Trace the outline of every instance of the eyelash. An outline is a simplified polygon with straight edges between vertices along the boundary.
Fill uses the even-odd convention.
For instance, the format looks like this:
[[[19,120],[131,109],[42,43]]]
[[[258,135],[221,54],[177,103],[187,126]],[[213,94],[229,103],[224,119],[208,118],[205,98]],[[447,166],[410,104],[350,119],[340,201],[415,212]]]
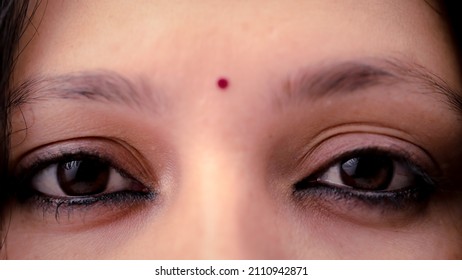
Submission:
[[[293,185],[293,195],[297,201],[305,202],[314,197],[331,201],[341,201],[346,205],[359,204],[374,209],[403,211],[407,208],[423,204],[437,187],[437,181],[429,176],[410,156],[404,153],[393,152],[379,148],[369,148],[357,149],[344,153],[325,164],[315,172]],[[157,192],[151,187],[146,187],[146,191],[121,191],[100,194],[83,197],[52,197],[32,189],[30,185],[32,178],[42,170],[60,162],[88,159],[94,159],[107,164],[123,175],[138,182],[134,176],[130,175],[112,160],[96,151],[78,150],[70,153],[60,152],[38,158],[30,165],[19,172],[14,185],[19,186],[19,190],[16,194],[20,201],[25,202],[31,201],[37,206],[42,208],[44,212],[54,212],[57,218],[60,210],[72,211],[77,209],[101,206],[120,205],[129,205],[154,200],[157,196]],[[394,191],[363,191],[355,189],[340,188],[327,183],[319,182],[315,180],[318,175],[344,159],[365,154],[388,157],[402,164],[417,178],[417,182],[423,183],[419,186],[412,186]]]
[[[69,199],[63,198],[51,198],[44,195],[34,195],[29,197],[28,201],[32,199],[37,206],[43,209],[43,213],[53,213],[58,221],[61,211],[65,211],[69,214],[73,211],[101,206],[103,207],[118,206],[122,204],[128,205],[141,203],[155,199],[157,194],[154,192],[143,193],[139,192],[118,192],[116,193],[110,193],[103,195],[95,196],[84,198],[73,198]]]
[[[51,155],[47,155],[43,158],[39,158],[30,164],[28,167],[22,168],[12,180],[14,185],[19,187],[16,192],[16,196],[20,202],[32,202],[43,209],[45,213],[52,210],[57,218],[61,209],[71,211],[80,208],[84,208],[100,206],[107,206],[123,204],[130,204],[153,200],[157,197],[157,192],[151,187],[145,185],[124,170],[116,163],[98,152],[82,150],[78,150],[70,153],[65,152]],[[126,178],[133,180],[145,186],[143,191],[119,191],[110,193],[100,194],[82,197],[52,197],[35,190],[31,187],[31,180],[44,169],[56,164],[76,160],[96,160],[109,166]]]
[[[354,150],[344,153],[331,160],[317,171],[294,184],[293,189],[293,195],[298,201],[302,201],[309,197],[315,196],[321,198],[325,198],[331,201],[342,201],[355,204],[360,203],[370,208],[377,208],[383,210],[395,210],[402,211],[410,207],[417,206],[424,203],[439,186],[438,180],[429,176],[408,154],[400,154],[379,148],[373,147]],[[352,188],[343,188],[327,183],[316,181],[317,177],[331,167],[339,163],[344,159],[361,156],[366,154],[371,155],[388,157],[397,162],[405,166],[417,179],[416,185],[397,190],[389,191],[376,191],[360,190]]]

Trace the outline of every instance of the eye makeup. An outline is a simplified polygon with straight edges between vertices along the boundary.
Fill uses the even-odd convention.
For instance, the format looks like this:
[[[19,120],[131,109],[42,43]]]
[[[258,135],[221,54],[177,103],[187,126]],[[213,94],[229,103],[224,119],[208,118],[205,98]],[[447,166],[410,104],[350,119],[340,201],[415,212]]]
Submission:
[[[399,139],[395,139],[389,136],[361,133],[350,133],[334,136],[320,143],[316,147],[305,154],[296,169],[298,174],[304,174],[293,181],[292,196],[296,204],[300,205],[307,212],[322,210],[323,212],[360,223],[385,224],[400,220],[411,220],[420,217],[433,194],[438,191],[442,184],[439,169],[428,155],[418,147]]]
[[[122,213],[127,208],[136,208],[134,206],[155,200],[158,195],[158,188],[151,182],[155,182],[155,177],[150,175],[133,154],[116,142],[105,139],[77,139],[39,148],[22,158],[19,162],[12,180],[15,186],[14,190],[19,203],[27,205],[33,208],[43,208],[43,215],[53,214],[57,220],[61,211],[65,211],[69,214],[78,211],[85,211],[87,218],[98,219],[102,216],[109,215],[108,211],[114,213]],[[65,191],[62,178],[60,178],[60,169],[66,172],[66,188],[71,187],[77,191]]]
[[[370,207],[381,207],[396,210],[402,210],[414,203],[422,202],[435,190],[437,183],[418,167],[407,159],[383,150],[371,148],[361,150],[351,151],[339,156],[330,163],[329,166],[320,169],[320,171],[298,182],[294,186],[294,193],[315,193],[330,192],[334,195],[335,200],[344,199],[356,199],[361,201],[366,205]],[[367,189],[353,186],[347,182],[331,182],[327,179],[322,178],[327,169],[336,168],[340,168],[339,164],[342,160],[356,157],[360,158],[366,155],[381,158],[389,158],[397,164],[401,164],[405,174],[400,174],[401,177],[408,177],[406,183],[402,185],[393,186],[394,179],[397,175],[396,169],[390,171],[392,178],[383,189]],[[362,176],[367,179],[366,174],[357,176]]]

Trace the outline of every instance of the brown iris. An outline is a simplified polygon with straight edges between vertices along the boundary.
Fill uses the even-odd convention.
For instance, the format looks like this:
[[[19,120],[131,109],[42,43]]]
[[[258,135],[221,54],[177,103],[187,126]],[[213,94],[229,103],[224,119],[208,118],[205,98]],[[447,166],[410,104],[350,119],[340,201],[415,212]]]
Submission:
[[[376,190],[383,190],[387,189],[393,177],[394,171],[394,166],[393,161],[390,157],[371,155],[372,156],[366,155],[364,156],[354,157],[341,162],[340,169],[340,173],[342,181],[344,184],[353,188],[378,191]]]
[[[97,160],[77,160],[60,163],[57,167],[57,176],[60,187],[65,194],[71,196],[80,196],[96,194],[103,192],[106,188],[110,177],[110,166],[107,164]]]

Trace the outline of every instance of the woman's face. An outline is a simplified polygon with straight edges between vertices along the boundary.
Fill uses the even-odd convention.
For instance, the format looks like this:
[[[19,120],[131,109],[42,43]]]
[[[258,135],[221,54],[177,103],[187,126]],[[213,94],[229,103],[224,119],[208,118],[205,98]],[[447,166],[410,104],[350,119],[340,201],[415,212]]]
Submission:
[[[17,101],[12,114],[11,172],[16,178],[17,197],[9,206],[9,228],[4,253],[10,258],[168,258],[238,259],[243,258],[462,258],[461,140],[462,136],[462,96],[456,90],[461,87],[460,74],[443,18],[425,1],[320,1],[73,1],[49,1],[40,5],[22,41],[21,54],[14,73],[15,94],[23,98]]]

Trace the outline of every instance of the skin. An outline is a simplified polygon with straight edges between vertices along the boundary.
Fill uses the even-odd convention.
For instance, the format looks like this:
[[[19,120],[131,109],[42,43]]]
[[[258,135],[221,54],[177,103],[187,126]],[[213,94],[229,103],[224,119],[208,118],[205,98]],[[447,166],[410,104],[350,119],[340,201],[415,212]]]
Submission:
[[[92,147],[112,156],[122,167],[159,193],[154,200],[141,203],[63,209],[56,218],[56,210],[12,200],[9,210],[9,229],[3,254],[9,258],[121,258],[125,259],[176,258],[226,259],[273,258],[358,259],[379,258],[462,258],[462,218],[461,199],[451,183],[450,192],[439,192],[423,205],[396,210],[354,202],[336,201],[310,197],[300,200],[293,197],[292,185],[335,159],[338,153],[366,146],[376,146],[408,151],[429,170],[441,169],[441,174],[451,182],[460,182],[459,168],[462,157],[460,142],[462,135],[461,117],[435,94],[420,94],[414,82],[380,86],[316,98],[287,101],[287,83],[304,71],[312,75],[345,61],[380,61],[391,58],[407,65],[420,65],[442,79],[451,88],[460,89],[460,73],[443,19],[423,1],[324,1],[146,1],[136,4],[120,1],[51,1],[41,5],[33,21],[39,32],[30,28],[22,40],[22,47],[29,43],[18,60],[13,81],[17,86],[30,77],[60,75],[84,71],[111,71],[123,76],[145,90],[139,105],[79,99],[39,98],[14,110],[11,158],[12,172],[46,150],[80,146]],[[215,82],[225,76],[230,83],[226,89],[220,89]],[[21,129],[27,125],[27,136]]]

